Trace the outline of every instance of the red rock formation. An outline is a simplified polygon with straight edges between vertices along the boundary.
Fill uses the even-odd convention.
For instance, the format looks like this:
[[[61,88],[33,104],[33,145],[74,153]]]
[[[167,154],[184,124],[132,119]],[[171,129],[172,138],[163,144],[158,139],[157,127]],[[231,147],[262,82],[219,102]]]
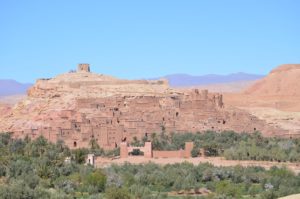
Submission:
[[[245,91],[246,94],[249,94],[263,96],[300,96],[300,88],[299,84],[300,76],[300,64],[285,64],[287,65],[282,65],[277,68],[271,71],[269,75],[264,78],[256,83]]]

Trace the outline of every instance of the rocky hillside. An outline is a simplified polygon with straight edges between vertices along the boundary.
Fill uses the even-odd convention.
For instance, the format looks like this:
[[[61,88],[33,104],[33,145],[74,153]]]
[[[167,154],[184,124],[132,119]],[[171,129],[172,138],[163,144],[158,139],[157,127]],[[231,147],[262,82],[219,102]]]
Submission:
[[[300,64],[285,64],[287,65],[282,65],[278,67],[273,70],[264,78],[258,81],[252,86],[245,91],[246,94],[249,94],[263,96],[300,96]]]

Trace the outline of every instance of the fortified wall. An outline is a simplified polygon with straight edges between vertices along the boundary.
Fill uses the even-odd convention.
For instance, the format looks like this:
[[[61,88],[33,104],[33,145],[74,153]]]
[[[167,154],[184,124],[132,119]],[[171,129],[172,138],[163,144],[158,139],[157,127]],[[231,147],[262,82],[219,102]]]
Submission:
[[[40,80],[29,90],[27,99],[16,107],[11,115],[3,120],[6,128],[2,126],[3,129],[13,132],[14,137],[21,138],[28,136],[34,139],[41,135],[53,142],[61,139],[71,148],[89,147],[89,143],[93,138],[103,149],[112,149],[118,147],[125,141],[129,142],[135,137],[139,139],[150,136],[152,133],[161,131],[182,133],[187,132],[199,132],[210,130],[216,131],[233,130],[239,132],[248,132],[261,131],[267,133],[275,129],[269,129],[266,123],[251,115],[240,110],[230,110],[225,108],[221,94],[216,93],[212,94],[205,90],[200,91],[196,89],[192,90],[179,91],[169,88],[165,80],[152,81],[142,80],[120,80],[112,77],[90,73],[89,65],[79,65],[79,72],[62,75],[52,79]],[[86,73],[81,73],[82,69]]]

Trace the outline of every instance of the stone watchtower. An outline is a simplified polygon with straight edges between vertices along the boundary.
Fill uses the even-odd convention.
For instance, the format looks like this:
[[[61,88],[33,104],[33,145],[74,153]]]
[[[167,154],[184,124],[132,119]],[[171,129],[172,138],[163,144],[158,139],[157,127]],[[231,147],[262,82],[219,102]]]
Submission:
[[[76,71],[81,72],[90,72],[90,65],[88,64],[78,64],[78,70]]]

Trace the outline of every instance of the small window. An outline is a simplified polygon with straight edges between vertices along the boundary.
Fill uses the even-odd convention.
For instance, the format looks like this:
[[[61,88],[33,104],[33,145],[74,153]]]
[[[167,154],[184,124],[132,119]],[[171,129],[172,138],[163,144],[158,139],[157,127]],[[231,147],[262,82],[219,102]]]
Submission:
[[[77,147],[77,143],[76,140],[73,144],[74,147]]]

